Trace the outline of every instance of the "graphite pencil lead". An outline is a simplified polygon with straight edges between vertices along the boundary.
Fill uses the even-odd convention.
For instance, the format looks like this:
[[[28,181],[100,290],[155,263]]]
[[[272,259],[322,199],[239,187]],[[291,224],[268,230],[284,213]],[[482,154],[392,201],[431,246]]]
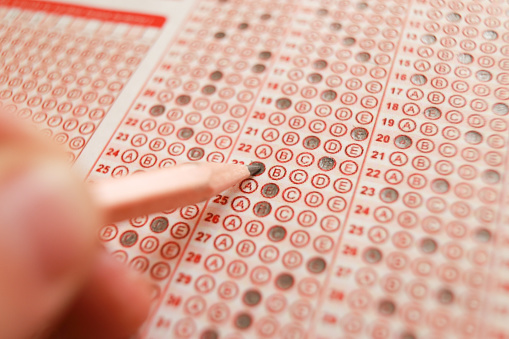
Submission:
[[[259,163],[253,163],[247,166],[251,176],[253,176],[259,174],[263,171],[264,167],[263,164]]]

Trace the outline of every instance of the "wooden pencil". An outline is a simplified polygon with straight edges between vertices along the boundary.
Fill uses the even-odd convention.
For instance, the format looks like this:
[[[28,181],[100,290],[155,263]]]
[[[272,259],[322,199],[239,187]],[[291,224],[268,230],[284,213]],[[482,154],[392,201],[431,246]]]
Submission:
[[[256,174],[262,170],[262,165],[258,163],[247,165],[208,163],[187,163],[185,164],[157,170],[139,173],[129,176],[95,182],[90,185],[93,200],[99,208],[105,221],[109,223],[147,214],[197,203],[208,199],[220,193],[244,179]]]

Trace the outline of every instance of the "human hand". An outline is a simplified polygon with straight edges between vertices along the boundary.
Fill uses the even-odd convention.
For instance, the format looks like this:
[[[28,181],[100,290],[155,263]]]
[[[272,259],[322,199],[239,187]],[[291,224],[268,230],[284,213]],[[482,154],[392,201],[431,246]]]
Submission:
[[[0,324],[0,338],[124,338],[135,332],[148,314],[150,303],[150,293],[148,285],[138,275],[119,263],[101,248],[97,240],[97,229],[101,224],[101,219],[89,198],[83,184],[75,178],[53,145],[42,139],[33,131],[10,117],[0,114]]]

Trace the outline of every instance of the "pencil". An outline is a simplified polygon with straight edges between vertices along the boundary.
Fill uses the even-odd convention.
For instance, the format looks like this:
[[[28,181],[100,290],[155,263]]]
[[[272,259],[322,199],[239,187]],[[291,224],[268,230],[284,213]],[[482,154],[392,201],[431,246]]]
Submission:
[[[262,170],[262,165],[258,163],[247,165],[208,163],[189,163],[181,165],[140,173],[124,177],[99,181],[90,184],[92,199],[99,208],[105,221],[109,223],[123,220],[138,216],[194,204],[208,199],[218,194],[236,184],[242,180],[256,174]]]

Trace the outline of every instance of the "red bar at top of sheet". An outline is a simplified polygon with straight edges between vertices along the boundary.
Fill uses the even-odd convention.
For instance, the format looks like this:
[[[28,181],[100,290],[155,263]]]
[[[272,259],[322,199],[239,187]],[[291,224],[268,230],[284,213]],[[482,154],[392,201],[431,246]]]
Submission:
[[[47,1],[21,0],[0,0],[0,6],[5,6],[37,11],[42,11],[53,14],[64,15],[68,15],[76,17],[123,23],[138,25],[158,27],[162,27],[166,19],[161,16],[113,10],[103,9],[72,4],[59,3]]]

